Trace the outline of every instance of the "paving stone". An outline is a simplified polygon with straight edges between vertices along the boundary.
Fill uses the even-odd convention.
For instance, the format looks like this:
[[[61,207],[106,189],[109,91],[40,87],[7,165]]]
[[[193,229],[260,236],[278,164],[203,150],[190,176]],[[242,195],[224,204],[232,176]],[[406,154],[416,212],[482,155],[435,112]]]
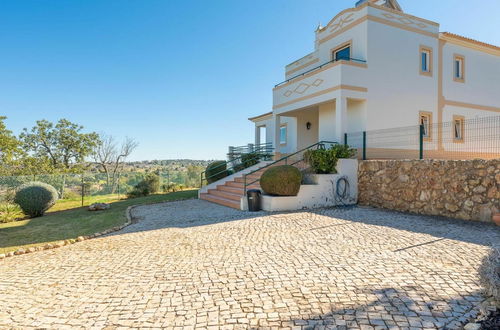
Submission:
[[[229,329],[267,328],[312,329],[454,328],[461,327],[469,312],[483,301],[477,281],[477,270],[491,243],[500,241],[500,229],[484,224],[405,214],[367,208],[328,209],[283,213],[247,213],[196,200],[137,207],[133,209],[133,216],[139,221],[118,232],[51,250],[46,250],[0,259],[0,328],[94,328],[98,329],[143,328],[192,329],[196,328]]]

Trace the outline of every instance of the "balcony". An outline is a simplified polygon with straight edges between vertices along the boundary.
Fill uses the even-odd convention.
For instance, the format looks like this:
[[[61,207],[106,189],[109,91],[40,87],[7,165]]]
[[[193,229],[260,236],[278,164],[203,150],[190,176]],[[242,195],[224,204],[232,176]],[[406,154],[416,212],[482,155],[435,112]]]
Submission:
[[[367,92],[364,84],[366,77],[366,70],[367,66],[366,61],[358,59],[351,58],[347,59],[332,61],[325,63],[277,84],[273,90],[273,110],[278,113],[288,111],[305,107],[331,99],[331,94],[336,91],[341,89],[345,89],[357,92]]]

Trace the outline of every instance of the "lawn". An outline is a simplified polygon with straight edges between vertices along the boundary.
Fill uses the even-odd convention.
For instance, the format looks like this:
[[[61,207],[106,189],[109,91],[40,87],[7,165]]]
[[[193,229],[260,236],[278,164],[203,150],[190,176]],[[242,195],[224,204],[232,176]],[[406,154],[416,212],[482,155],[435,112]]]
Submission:
[[[85,196],[83,205],[86,206],[90,205],[94,203],[112,203],[120,200],[126,197],[124,195],[112,194],[106,194],[108,195]],[[76,198],[68,199],[64,199],[58,200],[54,206],[50,208],[49,212],[51,212],[71,209],[81,207],[82,203],[81,196]]]
[[[111,201],[111,208],[105,211],[89,212],[86,207],[80,207],[64,211],[48,213],[43,217],[7,223],[0,223],[0,253],[5,253],[16,250],[20,248],[27,248],[63,240],[76,238],[80,236],[90,235],[122,224],[126,222],[126,218],[125,211],[128,206],[155,203],[193,198],[197,198],[197,190],[187,190],[166,194],[160,194],[137,198]],[[110,202],[109,198],[106,202]]]

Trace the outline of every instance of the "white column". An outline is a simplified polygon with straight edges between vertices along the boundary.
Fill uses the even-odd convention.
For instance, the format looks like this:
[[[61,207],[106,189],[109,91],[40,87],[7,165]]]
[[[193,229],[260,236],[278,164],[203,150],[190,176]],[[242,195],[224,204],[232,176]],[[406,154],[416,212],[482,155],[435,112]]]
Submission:
[[[336,141],[335,128],[335,101],[330,102],[319,105],[318,116],[318,141]]]
[[[280,130],[281,120],[281,116],[273,113],[274,136],[274,141],[273,145],[275,153],[280,153]]]
[[[255,125],[255,145],[257,146],[261,144],[261,140],[260,131],[261,131],[259,126]]]
[[[336,114],[335,118],[336,130],[336,141],[340,144],[344,144],[344,133],[346,133],[347,125],[347,98],[341,95],[336,100]]]

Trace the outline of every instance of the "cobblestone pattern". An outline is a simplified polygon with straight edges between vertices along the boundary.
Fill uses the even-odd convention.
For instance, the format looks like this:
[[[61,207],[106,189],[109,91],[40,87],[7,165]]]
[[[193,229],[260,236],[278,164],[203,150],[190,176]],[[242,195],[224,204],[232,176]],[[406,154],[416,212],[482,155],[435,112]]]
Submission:
[[[467,317],[474,316],[482,298],[479,293],[477,268],[492,243],[500,240],[500,230],[488,224],[424,217],[366,208],[336,209],[279,214],[246,213],[198,200],[191,200],[134,208],[133,213],[140,221],[110,235],[76,244],[0,261],[0,328],[49,328],[53,329],[104,328],[207,328],[211,329],[284,328],[309,329],[313,328],[364,329],[410,328],[458,328]]]
[[[477,159],[464,161],[448,160],[379,160],[361,161],[359,165],[359,204],[421,214],[446,216],[466,220],[492,221],[492,215],[500,211],[500,159],[484,160]]]

